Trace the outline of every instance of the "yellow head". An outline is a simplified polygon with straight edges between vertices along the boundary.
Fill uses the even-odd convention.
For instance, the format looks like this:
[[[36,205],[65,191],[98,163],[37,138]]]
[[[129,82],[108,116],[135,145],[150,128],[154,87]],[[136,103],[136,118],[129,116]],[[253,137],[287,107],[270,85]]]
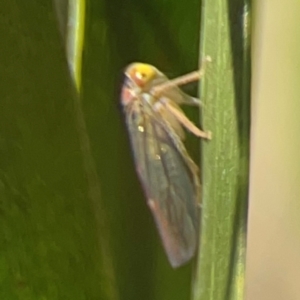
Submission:
[[[153,66],[148,64],[140,63],[132,63],[126,68],[125,73],[127,77],[135,83],[138,87],[142,88],[152,81],[157,75],[158,74],[158,70]]]

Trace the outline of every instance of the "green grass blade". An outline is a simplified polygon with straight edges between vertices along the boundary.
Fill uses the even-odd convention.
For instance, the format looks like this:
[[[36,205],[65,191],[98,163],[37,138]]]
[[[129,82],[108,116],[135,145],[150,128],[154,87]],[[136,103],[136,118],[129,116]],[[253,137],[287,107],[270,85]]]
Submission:
[[[69,0],[68,11],[68,22],[66,40],[66,48],[67,56],[71,73],[77,89],[80,92],[81,82],[82,56],[82,52],[84,40],[85,24],[85,0]]]
[[[203,181],[202,228],[200,250],[193,293],[193,300],[242,300],[244,293],[244,274],[246,243],[247,206],[248,190],[249,154],[250,110],[250,32],[249,0],[235,0],[229,1],[219,0],[217,1],[203,1],[201,36],[202,40],[201,54],[211,56],[212,62],[207,66],[207,70],[201,85],[201,98],[204,103],[203,114],[203,126],[205,130],[211,130],[213,134],[213,141],[203,143],[202,177]]]

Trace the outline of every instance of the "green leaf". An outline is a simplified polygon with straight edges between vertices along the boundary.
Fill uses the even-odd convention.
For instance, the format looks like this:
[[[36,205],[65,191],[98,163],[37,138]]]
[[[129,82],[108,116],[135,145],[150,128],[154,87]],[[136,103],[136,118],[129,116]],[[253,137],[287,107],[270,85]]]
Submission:
[[[250,105],[250,31],[249,0],[234,0],[230,1],[218,0],[217,2],[203,1],[202,9],[202,47],[201,56],[208,55],[212,58],[212,62],[208,64],[204,78],[201,85],[202,99],[204,103],[203,114],[203,125],[206,130],[211,130],[214,138],[209,142],[204,142],[202,163],[203,171],[203,182],[202,227],[200,251],[193,294],[193,300],[212,300],[243,299],[246,239],[249,157]]]

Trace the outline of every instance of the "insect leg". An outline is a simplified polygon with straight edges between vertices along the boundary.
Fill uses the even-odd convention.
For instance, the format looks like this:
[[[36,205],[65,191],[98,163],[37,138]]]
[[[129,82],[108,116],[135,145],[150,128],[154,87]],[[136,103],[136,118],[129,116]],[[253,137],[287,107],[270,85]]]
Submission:
[[[203,107],[203,103],[200,99],[192,97],[188,95],[184,95],[183,99],[184,100],[179,103],[180,104],[181,104],[193,106]]]
[[[196,81],[200,80],[203,76],[204,75],[206,62],[211,62],[211,58],[208,56],[203,59],[201,68],[197,71],[192,72],[174,79],[168,81],[158,85],[152,88],[151,93],[154,97],[158,98],[165,91],[170,89],[175,86],[185,85],[185,84]]]
[[[209,140],[212,138],[212,135],[210,131],[206,132],[205,132],[201,130],[190,121],[183,112],[179,110],[168,102],[166,98],[165,97],[163,103],[166,108],[183,126],[195,135],[199,137],[205,138]]]

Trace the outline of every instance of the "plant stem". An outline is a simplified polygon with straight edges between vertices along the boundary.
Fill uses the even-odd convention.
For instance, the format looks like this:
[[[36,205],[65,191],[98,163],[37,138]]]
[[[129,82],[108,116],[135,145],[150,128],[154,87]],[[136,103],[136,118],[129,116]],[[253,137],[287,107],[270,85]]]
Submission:
[[[202,24],[201,29],[202,43],[201,56],[210,55],[213,61],[208,65],[201,86],[201,96],[203,103],[203,129],[212,131],[213,137],[212,141],[204,141],[203,147],[202,180],[204,184],[203,191],[201,239],[192,300],[214,300],[243,299],[244,293],[244,282],[248,189],[249,165],[250,100],[250,35],[249,0],[222,0],[212,1],[202,0]]]

